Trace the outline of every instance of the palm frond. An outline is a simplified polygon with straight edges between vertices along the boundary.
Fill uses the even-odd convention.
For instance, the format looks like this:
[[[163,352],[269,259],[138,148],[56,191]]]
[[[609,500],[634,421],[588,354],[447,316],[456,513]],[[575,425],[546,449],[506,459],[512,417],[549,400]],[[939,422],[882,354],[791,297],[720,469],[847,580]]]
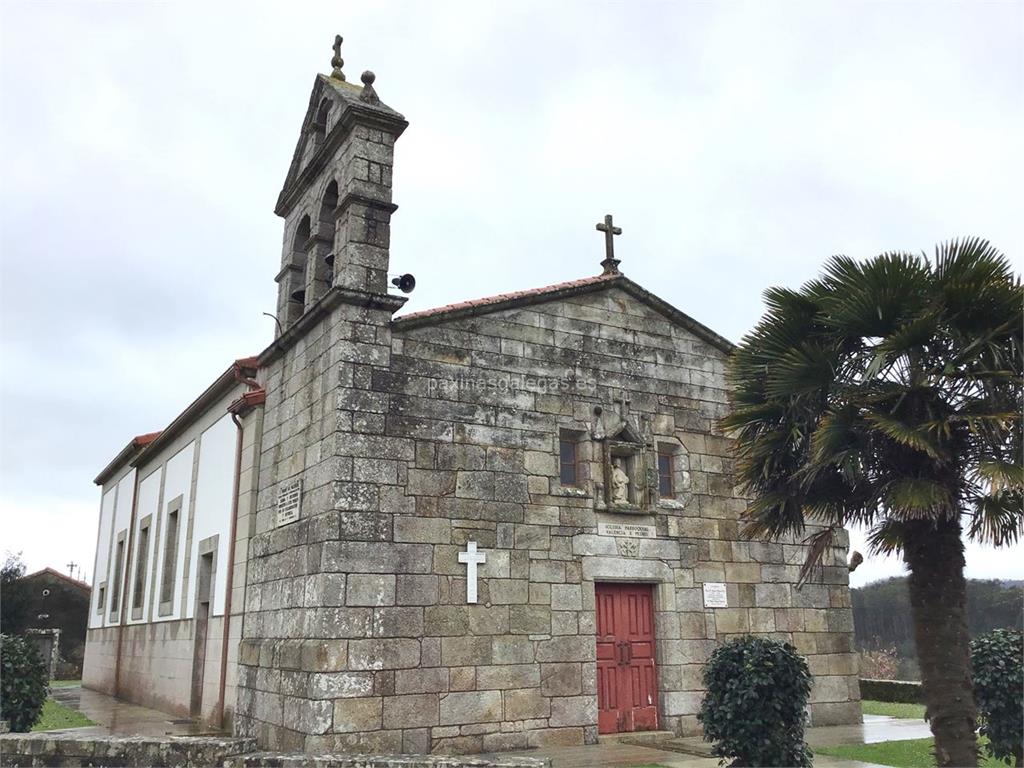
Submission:
[[[933,459],[939,457],[940,453],[938,446],[931,438],[926,430],[921,430],[905,423],[896,418],[874,411],[864,412],[864,420],[877,430],[898,443],[926,454]]]
[[[900,552],[902,550],[906,535],[906,526],[901,522],[889,519],[884,519],[873,527],[868,533],[867,542],[872,553],[885,556]]]
[[[998,547],[1015,544],[1024,533],[1024,513],[1022,509],[1024,497],[1020,490],[1004,490],[994,493],[977,497],[974,501],[968,529],[968,537],[972,540]]]

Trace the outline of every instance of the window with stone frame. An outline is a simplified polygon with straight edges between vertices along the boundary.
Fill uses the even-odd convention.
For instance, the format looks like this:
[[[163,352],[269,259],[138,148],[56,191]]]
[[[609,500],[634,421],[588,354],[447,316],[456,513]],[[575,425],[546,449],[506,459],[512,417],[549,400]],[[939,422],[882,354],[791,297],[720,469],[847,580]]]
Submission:
[[[161,578],[159,613],[165,615],[171,612],[177,569],[177,561],[180,530],[180,515],[182,503],[182,496],[178,495],[168,506],[168,512],[165,533]]]
[[[685,449],[678,441],[674,440],[659,440],[657,444],[658,501],[671,506],[685,504],[690,487],[689,458]]]
[[[96,614],[102,614],[105,606],[106,590],[106,582],[102,582],[98,587],[98,593],[96,609]]]
[[[146,576],[148,563],[151,515],[147,517],[140,523],[138,544],[136,554],[136,564],[133,584],[132,599],[132,619],[141,618],[145,598]]]
[[[674,471],[675,457],[673,452],[668,450],[668,446],[660,445],[658,450],[657,459],[658,481],[658,490],[660,498],[673,498],[675,485],[674,476]]]
[[[562,487],[581,487],[580,436],[578,431],[562,429],[559,432],[559,482]]]
[[[118,613],[120,607],[121,587],[124,563],[124,558],[125,540],[126,532],[122,532],[119,536],[116,545],[116,549],[114,575],[114,582],[112,587],[110,611],[110,618],[115,618]]]

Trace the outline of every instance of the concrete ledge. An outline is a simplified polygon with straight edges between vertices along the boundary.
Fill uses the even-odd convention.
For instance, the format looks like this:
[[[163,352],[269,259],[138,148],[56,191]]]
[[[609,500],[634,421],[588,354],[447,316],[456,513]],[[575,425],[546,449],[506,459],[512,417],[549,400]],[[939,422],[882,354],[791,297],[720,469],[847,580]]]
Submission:
[[[875,679],[859,679],[861,699],[901,703],[923,703],[921,683],[913,681],[879,680]]]
[[[470,756],[421,755],[344,755],[288,753],[271,753],[267,752],[233,757],[224,762],[224,768],[437,768],[550,768],[552,762],[547,758],[516,757],[500,758],[482,758]]]
[[[0,735],[0,766],[107,766],[157,766],[163,768],[186,768],[192,766],[218,766],[231,756],[256,751],[255,739],[188,736],[159,738],[149,737],[111,737],[76,735],[69,731],[8,734]]]

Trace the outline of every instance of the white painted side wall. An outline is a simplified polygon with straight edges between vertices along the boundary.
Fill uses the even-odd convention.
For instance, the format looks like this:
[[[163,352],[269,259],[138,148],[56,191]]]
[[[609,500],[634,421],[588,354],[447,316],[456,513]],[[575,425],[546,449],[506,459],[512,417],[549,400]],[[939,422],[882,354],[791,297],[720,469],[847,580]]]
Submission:
[[[98,534],[93,572],[93,584],[88,625],[90,629],[104,626],[104,617],[102,613],[98,613],[98,602],[100,598],[100,585],[106,581],[109,568],[109,559],[112,521],[113,521],[116,487],[110,487],[102,494],[101,505],[98,527]],[[109,596],[109,583],[105,591],[103,612],[107,612]]]
[[[229,414],[225,415],[201,434],[196,489],[194,527],[189,558],[189,579],[190,591],[188,598],[187,619],[194,616],[196,596],[195,589],[197,574],[199,542],[213,535],[219,535],[214,590],[211,608],[213,615],[223,615],[225,603],[231,513],[233,497],[237,430]]]
[[[136,470],[132,469],[117,483],[115,508],[113,518],[112,534],[109,546],[107,577],[108,588],[107,595],[107,606],[104,611],[104,626],[117,625],[117,613],[112,619],[110,614],[111,602],[114,592],[115,573],[116,567],[116,542],[122,532],[126,532],[130,524],[135,486]],[[126,535],[126,547],[120,576],[123,580],[124,572],[130,565],[127,548],[128,544]],[[119,607],[123,607],[127,598],[122,588]]]
[[[161,515],[161,528],[157,550],[157,595],[162,590],[163,560],[166,551],[167,517],[168,507],[179,495],[183,496],[180,517],[171,613],[165,616],[153,615],[153,621],[163,621],[181,619],[181,596],[183,588],[184,567],[188,553],[186,549],[186,540],[188,532],[188,518],[191,501],[192,472],[194,459],[195,441],[189,443],[170,458],[164,466],[165,473]]]
[[[131,569],[128,586],[128,609],[126,613],[127,623],[144,623],[149,615],[151,598],[149,586],[151,569],[157,535],[157,513],[159,505],[161,470],[152,472],[139,483],[135,525],[132,537],[132,548]],[[136,571],[138,566],[140,554],[138,550],[142,523],[147,516],[151,516],[149,523],[149,539],[147,547],[145,571],[143,586],[142,617],[136,620],[132,619],[132,608],[135,604]]]

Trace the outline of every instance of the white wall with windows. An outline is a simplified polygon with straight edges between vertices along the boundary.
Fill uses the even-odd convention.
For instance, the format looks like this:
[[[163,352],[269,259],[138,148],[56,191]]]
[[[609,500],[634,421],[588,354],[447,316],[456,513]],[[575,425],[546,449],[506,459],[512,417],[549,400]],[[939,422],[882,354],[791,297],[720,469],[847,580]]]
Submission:
[[[210,609],[213,615],[223,615],[225,602],[231,514],[232,510],[237,437],[237,430],[229,414],[225,415],[201,434],[196,484],[194,526],[189,559],[189,584],[196,584],[199,543],[212,536],[218,536],[218,545],[215,557],[215,575]],[[190,619],[195,613],[196,592],[194,588],[189,590],[187,615]]]
[[[128,528],[130,524],[135,489],[136,471],[132,469],[116,484],[114,509],[112,520],[112,529],[108,552],[106,603],[103,616],[103,626],[111,626],[119,623],[120,616],[119,609],[123,607],[125,602],[123,577],[128,564]]]
[[[156,566],[157,570],[156,590],[159,604],[171,603],[165,608],[158,607],[151,617],[153,621],[173,620],[182,618],[182,592],[185,587],[183,577],[187,560],[186,542],[191,501],[192,479],[196,444],[193,440],[173,454],[164,465],[164,490],[161,503],[161,526]],[[173,526],[168,525],[172,514],[176,516]]]
[[[107,574],[109,570],[109,557],[111,546],[111,535],[116,497],[116,485],[105,489],[102,495],[95,559],[93,569],[94,579],[88,625],[90,629],[104,626],[106,612],[109,608],[109,586]]]
[[[161,470],[152,471],[139,483],[132,543],[132,563],[128,584],[128,600],[126,614],[126,623],[142,623],[148,619],[150,608],[150,576],[158,530],[158,517],[160,490],[162,475]]]

